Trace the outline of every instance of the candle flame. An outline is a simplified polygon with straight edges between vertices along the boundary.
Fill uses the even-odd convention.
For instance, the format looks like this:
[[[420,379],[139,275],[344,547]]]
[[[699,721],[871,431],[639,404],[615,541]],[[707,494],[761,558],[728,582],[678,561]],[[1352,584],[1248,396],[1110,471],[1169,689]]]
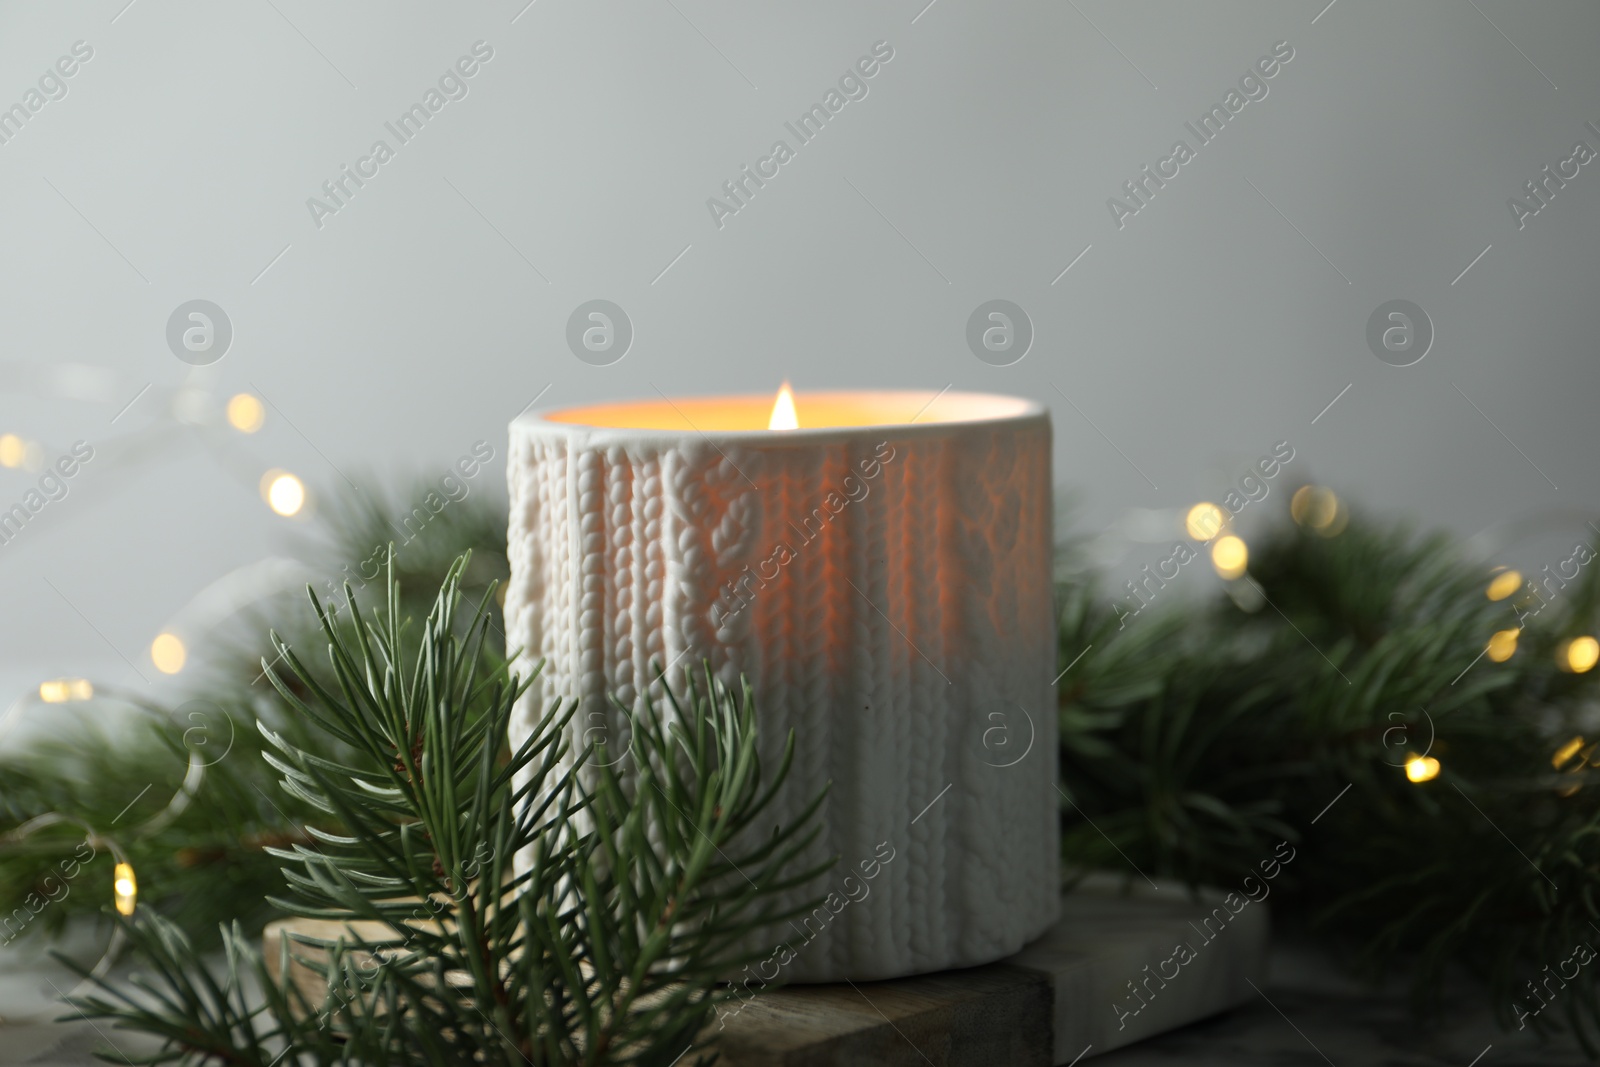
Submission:
[[[769,430],[790,430],[800,428],[792,390],[786,380],[780,389],[775,402],[769,422]]]

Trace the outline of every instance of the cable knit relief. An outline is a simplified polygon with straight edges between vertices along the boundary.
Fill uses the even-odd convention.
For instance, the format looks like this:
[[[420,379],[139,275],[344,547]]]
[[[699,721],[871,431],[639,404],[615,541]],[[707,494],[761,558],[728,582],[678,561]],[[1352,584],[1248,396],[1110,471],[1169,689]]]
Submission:
[[[1007,956],[1047,929],[1058,914],[1050,424],[1041,406],[1004,398],[946,393],[924,416],[896,423],[789,431],[633,429],[583,424],[573,412],[523,415],[511,426],[511,579],[506,602],[509,645],[522,650],[521,671],[546,662],[512,729],[524,734],[556,697],[580,702],[570,727],[578,744],[605,739],[608,760],[626,761],[630,717],[648,692],[681,685],[684,669],[706,661],[724,682],[748,678],[756,698],[764,762],[776,763],[789,730],[796,732],[795,766],[772,818],[787,823],[824,782],[832,782],[814,855],[840,859],[833,872],[790,896],[794,903],[829,894],[814,918],[766,931],[760,945],[790,981],[877,979],[984,963]],[[832,884],[888,849],[897,855],[862,894]]]

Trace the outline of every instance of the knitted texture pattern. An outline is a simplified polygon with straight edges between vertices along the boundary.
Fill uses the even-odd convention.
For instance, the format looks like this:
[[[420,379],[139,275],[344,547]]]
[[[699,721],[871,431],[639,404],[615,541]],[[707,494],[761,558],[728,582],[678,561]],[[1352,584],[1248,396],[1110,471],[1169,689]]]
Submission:
[[[815,858],[839,857],[833,869],[790,899],[828,898],[813,914],[765,933],[754,949],[780,948],[750,976],[812,982],[882,978],[982,964],[1011,954],[1055,922],[1059,894],[1049,424],[1043,417],[992,423],[951,423],[873,439],[735,438],[640,434],[637,441],[524,418],[511,426],[508,636],[524,675],[543,659],[543,672],[520,706],[512,737],[519,741],[553,700],[577,701],[574,742],[607,741],[607,758],[628,776],[629,713],[642,708],[646,693],[681,687],[684,669],[705,662],[730,687],[747,676],[755,693],[764,765],[774,768],[789,730],[796,732],[795,766],[769,818],[787,824],[830,781]]]

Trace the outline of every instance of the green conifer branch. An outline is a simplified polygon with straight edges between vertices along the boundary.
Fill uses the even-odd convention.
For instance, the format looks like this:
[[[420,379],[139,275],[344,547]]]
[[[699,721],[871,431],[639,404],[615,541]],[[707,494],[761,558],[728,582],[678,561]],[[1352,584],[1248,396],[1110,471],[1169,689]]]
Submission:
[[[1600,998],[1591,969],[1550,987],[1548,1011],[1529,989],[1584,942],[1600,947],[1600,914],[1593,888],[1600,873],[1599,672],[1564,672],[1556,662],[1563,641],[1600,632],[1600,567],[1592,565],[1535,616],[1484,595],[1492,574],[1448,538],[1365,521],[1359,514],[1332,538],[1278,519],[1270,533],[1252,543],[1250,577],[1266,597],[1254,613],[1221,599],[1151,609],[1123,625],[1092,576],[1074,577],[1062,587],[1061,664],[1092,643],[1095,651],[1062,680],[1062,778],[1075,808],[1063,812],[1064,854],[1071,867],[1112,867],[1235,888],[1283,840],[1299,851],[1272,899],[1279,912],[1305,917],[1357,969],[1374,977],[1409,968],[1418,1009],[1434,1006],[1448,968],[1463,965],[1482,977],[1502,1024],[1541,1029],[1568,1026],[1592,1056],[1600,1049]],[[1516,628],[1525,620],[1514,655],[1502,663],[1482,654],[1493,633]],[[1408,755],[1438,759],[1439,777],[1414,784],[1403,769]],[[1580,735],[1581,750],[1553,768],[1553,754]]]
[[[682,699],[668,691],[670,714],[650,699],[633,724],[631,782],[592,749],[573,750],[565,730],[575,706],[552,705],[514,753],[504,745],[515,704],[531,682],[483,665],[492,587],[469,621],[458,619],[466,555],[451,567],[419,634],[401,614],[399,586],[391,566],[385,609],[366,612],[351,589],[339,614],[311,595],[335,683],[321,681],[285,641],[273,639],[288,676],[271,675],[283,701],[347,751],[330,759],[327,744],[305,747],[263,723],[260,727],[282,790],[324,820],[291,846],[267,851],[282,862],[286,890],[272,901],[288,915],[344,922],[347,933],[334,941],[298,933],[285,940],[276,980],[239,925],[223,931],[226,973],[220,980],[184,933],[157,913],[143,912],[125,924],[138,959],[155,970],[141,979],[142,997],[105,978],[72,1005],[87,1016],[162,1039],[156,1062],[305,1063],[672,1064],[695,1045],[708,1063],[713,1038],[701,1036],[716,1004],[734,995],[721,982],[755,956],[737,947],[793,913],[776,902],[828,866],[796,867],[814,837],[820,794],[794,826],[774,826],[764,815],[791,765],[793,737],[765,788],[750,689],[732,692],[710,675],[687,676]],[[324,980],[321,1003],[310,1004],[289,979],[292,961],[309,967]],[[393,937],[364,939],[352,923],[378,923]],[[267,991],[259,1004],[244,994],[253,985]]]

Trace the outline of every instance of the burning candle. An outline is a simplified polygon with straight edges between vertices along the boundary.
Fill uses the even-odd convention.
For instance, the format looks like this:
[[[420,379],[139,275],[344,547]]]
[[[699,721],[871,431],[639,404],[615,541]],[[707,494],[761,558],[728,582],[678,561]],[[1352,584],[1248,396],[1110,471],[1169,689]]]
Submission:
[[[1058,912],[1058,869],[1049,414],[1035,402],[986,394],[897,391],[792,393],[786,385],[779,395],[623,401],[530,413],[511,423],[508,637],[524,674],[543,659],[544,671],[524,699],[517,730],[523,737],[554,698],[579,701],[572,728],[580,738],[598,726],[618,753],[626,749],[628,720],[607,698],[639,711],[649,686],[680,685],[684,668],[705,661],[730,686],[746,675],[755,694],[764,760],[775,762],[789,729],[796,731],[796,764],[770,818],[787,823],[830,780],[816,855],[838,855],[838,866],[794,899],[832,894],[815,916],[770,933],[793,949],[782,971],[790,981],[876,979],[985,963],[1008,955],[1050,927]],[[651,663],[670,668],[659,681]]]

